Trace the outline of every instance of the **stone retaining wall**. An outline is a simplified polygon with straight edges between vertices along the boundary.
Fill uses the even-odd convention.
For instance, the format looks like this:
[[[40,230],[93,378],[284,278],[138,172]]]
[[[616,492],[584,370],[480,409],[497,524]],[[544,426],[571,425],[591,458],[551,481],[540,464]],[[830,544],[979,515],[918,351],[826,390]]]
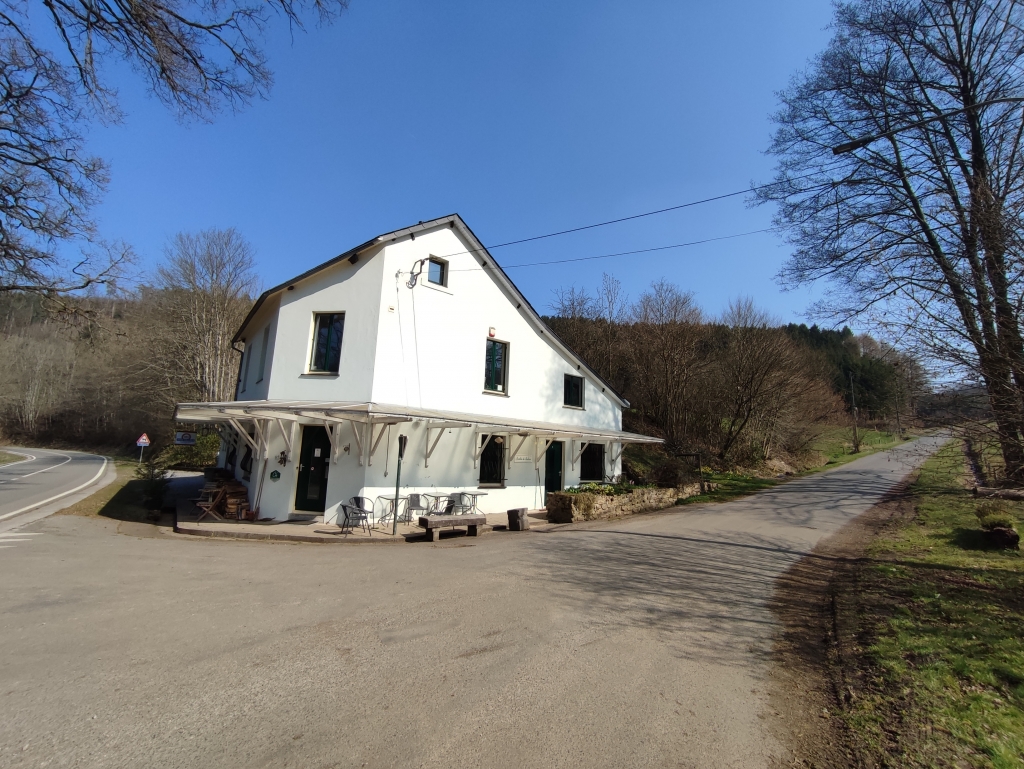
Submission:
[[[565,523],[604,519],[615,519],[634,514],[658,510],[673,506],[678,499],[697,495],[700,491],[699,484],[694,483],[675,488],[640,488],[626,494],[611,496],[585,492],[576,494],[557,492],[548,494],[547,500],[548,521],[554,523]]]

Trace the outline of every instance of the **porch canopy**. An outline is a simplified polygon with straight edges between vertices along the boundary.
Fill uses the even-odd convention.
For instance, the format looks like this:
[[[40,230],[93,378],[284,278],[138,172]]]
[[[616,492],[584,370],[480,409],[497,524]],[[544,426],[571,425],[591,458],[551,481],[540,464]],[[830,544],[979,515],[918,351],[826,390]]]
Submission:
[[[498,434],[521,438],[508,455],[509,464],[531,436],[538,441],[533,460],[537,465],[553,441],[560,440],[571,441],[574,463],[589,443],[619,443],[619,451],[611,460],[617,460],[624,444],[659,444],[661,439],[628,432],[582,426],[365,402],[282,401],[258,400],[246,401],[178,404],[175,415],[176,422],[210,424],[233,428],[259,458],[266,459],[272,433],[277,430],[284,441],[286,458],[290,459],[297,447],[299,424],[319,424],[326,428],[332,447],[332,462],[337,463],[346,430],[350,430],[356,445],[360,464],[370,464],[387,426],[413,421],[425,423],[426,439],[421,456],[414,453],[410,459],[422,459],[426,466],[446,429],[468,429],[489,437]],[[474,448],[474,465],[482,453],[485,444]]]

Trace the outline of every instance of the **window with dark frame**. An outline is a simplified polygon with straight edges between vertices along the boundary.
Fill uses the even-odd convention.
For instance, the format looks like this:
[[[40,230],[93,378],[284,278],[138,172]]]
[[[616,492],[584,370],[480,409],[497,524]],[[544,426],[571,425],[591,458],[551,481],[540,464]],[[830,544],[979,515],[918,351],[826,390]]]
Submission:
[[[604,474],[605,468],[605,444],[591,443],[586,446],[581,456],[580,473],[580,478],[581,482],[601,482],[605,480]]]
[[[507,376],[508,344],[489,339],[486,343],[485,374],[485,391],[507,393]]]
[[[447,286],[448,270],[447,262],[439,259],[432,258],[428,260],[427,281],[433,284],[443,286]]]
[[[567,374],[564,377],[564,405],[572,407],[584,408],[584,377]]]
[[[338,374],[344,325],[344,313],[322,313],[315,316],[314,338],[310,366],[310,372],[331,373]]]
[[[264,330],[262,337],[262,341],[259,364],[259,374],[257,379],[257,383],[262,382],[265,377],[266,359],[268,350],[270,326],[268,325]]]
[[[486,443],[480,457],[480,472],[479,481],[480,485],[500,486],[504,484],[505,456],[505,442],[503,436],[496,436],[480,435],[481,444]]]

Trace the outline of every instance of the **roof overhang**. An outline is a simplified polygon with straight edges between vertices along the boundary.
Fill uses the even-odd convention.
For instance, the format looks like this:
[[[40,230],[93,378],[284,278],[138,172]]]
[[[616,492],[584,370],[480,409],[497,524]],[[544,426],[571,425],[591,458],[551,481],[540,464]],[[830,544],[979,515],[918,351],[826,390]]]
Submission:
[[[479,432],[507,433],[528,436],[571,439],[584,441],[645,444],[661,444],[662,439],[629,432],[584,426],[484,415],[365,402],[284,401],[263,400],[204,403],[179,403],[175,413],[175,421],[193,423],[227,423],[231,420],[249,420],[278,419],[311,423],[330,421],[346,421],[375,424],[392,424],[421,421],[434,428],[458,425],[477,428]]]

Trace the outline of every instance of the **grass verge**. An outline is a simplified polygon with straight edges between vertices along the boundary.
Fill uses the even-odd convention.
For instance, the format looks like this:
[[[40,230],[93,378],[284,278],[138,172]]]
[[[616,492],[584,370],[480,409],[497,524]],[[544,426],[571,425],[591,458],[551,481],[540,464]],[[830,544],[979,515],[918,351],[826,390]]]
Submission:
[[[1021,767],[1024,763],[1024,597],[1024,559],[1018,551],[987,550],[974,512],[976,501],[964,485],[964,459],[959,443],[954,441],[926,463],[911,488],[914,515],[893,525],[874,540],[851,588],[852,656],[856,662],[845,678],[852,684],[844,717],[860,747],[879,764],[889,766]],[[1024,510],[1018,503],[1012,513],[1019,519]]]
[[[150,522],[154,521],[153,514],[143,503],[144,497],[143,482],[135,478],[136,462],[128,460],[114,460],[117,476],[113,482],[90,496],[58,512],[57,515],[98,516],[125,521],[139,521]]]
[[[0,451],[0,465],[8,464],[24,460],[24,456],[13,454],[8,452]]]
[[[780,483],[780,479],[772,478],[763,478],[727,472],[705,474],[705,480],[715,484],[714,490],[706,493],[682,499],[678,504],[689,504],[705,502],[722,502],[751,494],[764,489],[770,488]]]
[[[859,452],[854,453],[852,427],[837,427],[826,430],[810,448],[821,455],[825,463],[823,467],[817,467],[805,472],[814,472],[849,462],[876,452],[890,448],[902,442],[895,434],[887,431],[874,429],[861,429],[859,433],[861,448]]]

